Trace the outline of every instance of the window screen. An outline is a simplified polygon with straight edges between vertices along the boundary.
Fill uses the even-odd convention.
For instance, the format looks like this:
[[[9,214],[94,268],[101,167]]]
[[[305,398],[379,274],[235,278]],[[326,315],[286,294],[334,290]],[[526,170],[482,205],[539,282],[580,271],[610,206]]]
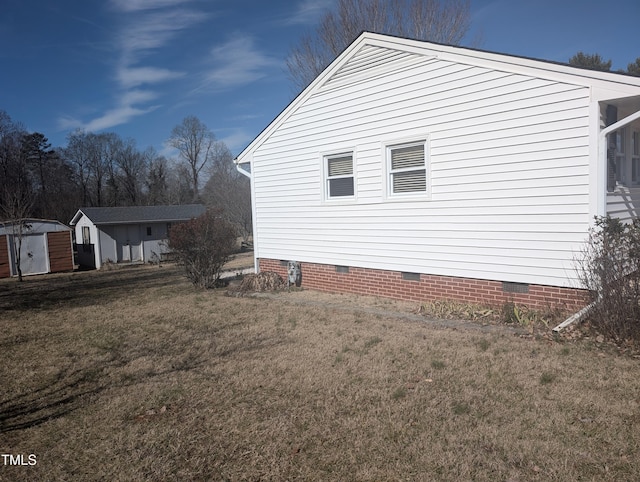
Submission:
[[[393,194],[420,192],[426,192],[426,177],[425,148],[423,143],[412,145],[395,147],[389,148],[390,158],[391,189]]]
[[[326,160],[327,184],[328,185],[327,192],[329,198],[339,197],[354,196],[353,158],[352,154],[327,157]]]

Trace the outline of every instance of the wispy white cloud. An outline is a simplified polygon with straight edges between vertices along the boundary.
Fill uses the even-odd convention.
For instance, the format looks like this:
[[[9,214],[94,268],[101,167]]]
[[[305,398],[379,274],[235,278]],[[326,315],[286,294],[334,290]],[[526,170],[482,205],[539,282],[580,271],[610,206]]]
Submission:
[[[112,0],[110,2],[115,9],[126,12],[132,12],[136,11],[154,9],[179,5],[190,0]]]
[[[121,105],[132,105],[149,102],[156,99],[159,95],[155,92],[146,90],[129,90],[120,95],[119,99]]]
[[[58,129],[64,131],[71,130],[79,128],[82,128],[83,124],[81,120],[68,116],[60,116],[56,121]]]
[[[264,115],[262,114],[240,114],[242,115],[237,115],[232,118],[232,120],[236,121],[240,121],[251,120],[264,117]]]
[[[237,154],[251,142],[255,136],[251,134],[247,133],[247,131],[241,128],[235,129],[227,129],[232,131],[218,139],[224,142],[234,155]]]
[[[131,90],[123,93],[118,97],[116,107],[109,109],[101,115],[87,122],[68,116],[62,117],[58,119],[58,127],[62,130],[76,129],[79,128],[91,132],[106,129],[127,123],[132,119],[141,115],[147,114],[158,108],[158,105],[142,107],[138,105],[147,103],[153,100],[157,97],[156,93],[150,91],[136,90]]]
[[[225,43],[212,49],[209,61],[213,67],[205,73],[203,81],[197,90],[210,90],[219,91],[250,83],[268,75],[270,69],[282,67],[282,61],[263,53],[256,49],[252,37],[238,35]]]
[[[120,31],[118,35],[118,40],[122,53],[122,61],[127,65],[133,64],[145,55],[168,44],[171,39],[194,24],[205,20],[208,16],[204,12],[182,9],[172,9],[156,12],[135,14]]]
[[[155,110],[159,106],[154,106],[143,108],[138,108],[131,105],[124,104],[108,110],[101,116],[87,123],[82,127],[86,130],[91,132],[106,129],[129,122],[133,118],[149,113]]]
[[[208,18],[207,14],[197,10],[185,8],[185,4],[193,0],[111,0],[110,5],[118,12],[126,13],[123,23],[115,32],[114,43],[118,49],[118,58],[113,75],[117,88],[113,96],[113,104],[100,115],[86,122],[70,116],[59,118],[58,125],[63,129],[82,128],[88,131],[102,130],[126,123],[137,117],[147,114],[158,108],[160,105],[148,105],[160,96],[158,91],[146,90],[140,87],[152,84],[158,88],[159,84],[185,76],[184,72],[163,66],[144,65],[145,58],[170,44],[175,37],[196,23]]]
[[[302,0],[297,6],[292,15],[284,19],[283,23],[288,25],[305,24],[313,24],[317,23],[319,17],[323,14],[335,4],[335,0]]]
[[[116,77],[120,84],[125,88],[135,87],[144,84],[151,84],[176,79],[184,76],[185,72],[172,71],[168,69],[152,67],[120,67],[117,72]]]

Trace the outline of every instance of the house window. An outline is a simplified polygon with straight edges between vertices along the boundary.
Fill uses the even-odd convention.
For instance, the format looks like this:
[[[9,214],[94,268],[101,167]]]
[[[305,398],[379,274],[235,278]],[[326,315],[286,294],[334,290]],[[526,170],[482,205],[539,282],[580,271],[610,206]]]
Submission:
[[[387,147],[388,170],[389,176],[389,193],[392,195],[401,195],[411,193],[427,193],[427,178],[426,165],[425,144],[424,140],[419,142],[392,146]]]
[[[344,153],[325,157],[326,189],[326,197],[329,199],[350,197],[354,197],[354,180],[353,157],[352,153]]]
[[[83,226],[82,229],[82,236],[83,244],[86,245],[90,244],[90,230],[89,226]]]
[[[146,231],[147,236],[151,236],[152,234],[152,228],[147,226]]]

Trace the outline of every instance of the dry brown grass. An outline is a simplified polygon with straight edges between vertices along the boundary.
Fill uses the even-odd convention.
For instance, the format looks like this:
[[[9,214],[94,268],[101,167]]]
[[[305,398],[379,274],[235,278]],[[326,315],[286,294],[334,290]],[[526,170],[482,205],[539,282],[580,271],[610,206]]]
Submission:
[[[29,278],[22,285],[12,280],[0,281],[0,380],[0,452],[4,454],[37,454],[37,465],[24,467],[0,466],[0,480],[563,480],[640,480],[640,369],[637,359],[606,351],[588,341],[570,342],[522,338],[503,328],[466,330],[466,324],[438,324],[417,320],[417,305],[304,292],[284,292],[264,298],[229,298],[221,291],[195,291],[175,268],[165,266]]]

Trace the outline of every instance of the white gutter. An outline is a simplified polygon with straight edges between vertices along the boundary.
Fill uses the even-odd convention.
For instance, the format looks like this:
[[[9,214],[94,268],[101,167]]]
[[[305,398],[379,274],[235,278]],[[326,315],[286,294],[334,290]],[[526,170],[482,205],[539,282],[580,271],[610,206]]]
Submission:
[[[244,175],[250,179],[252,178],[252,176],[250,172],[246,170],[241,168],[239,163],[236,163],[236,167],[237,171]]]

